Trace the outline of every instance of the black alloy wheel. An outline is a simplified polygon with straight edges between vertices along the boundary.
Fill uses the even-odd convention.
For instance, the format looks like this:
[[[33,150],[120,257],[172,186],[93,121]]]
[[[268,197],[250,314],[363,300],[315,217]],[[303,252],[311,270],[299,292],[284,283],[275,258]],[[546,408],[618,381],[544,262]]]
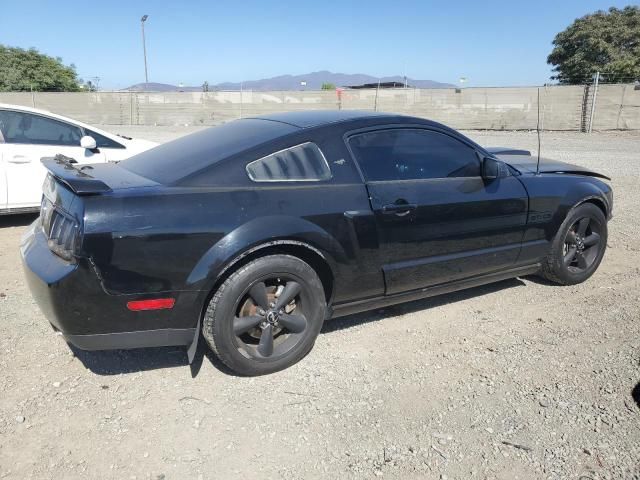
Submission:
[[[598,257],[600,246],[601,237],[599,229],[601,228],[597,221],[592,221],[591,217],[586,216],[573,223],[567,232],[565,239],[563,253],[563,262],[566,267],[573,271],[582,272],[589,268]]]
[[[283,356],[303,339],[308,323],[304,310],[304,300],[301,296],[301,285],[296,281],[283,275],[271,275],[253,283],[244,297],[240,299],[233,325],[236,345],[246,355],[252,358],[259,359]]]
[[[326,312],[326,304],[324,288],[315,271],[307,263],[296,257],[288,255],[270,255],[251,261],[230,275],[213,295],[203,319],[203,336],[222,362],[241,375],[259,375],[273,372],[289,367],[304,357],[311,349],[322,326]]]
[[[607,244],[607,221],[604,213],[599,207],[591,203],[584,203],[572,209],[567,216],[554,237],[549,253],[542,263],[541,273],[547,279],[555,283],[566,285],[578,284],[588,279],[597,269],[604,255]]]

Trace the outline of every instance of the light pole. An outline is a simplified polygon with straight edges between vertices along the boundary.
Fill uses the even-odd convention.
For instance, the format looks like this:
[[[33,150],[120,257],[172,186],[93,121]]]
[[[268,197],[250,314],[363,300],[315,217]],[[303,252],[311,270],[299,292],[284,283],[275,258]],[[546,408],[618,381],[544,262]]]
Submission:
[[[141,18],[141,27],[142,31],[143,49],[144,56],[145,78],[145,88],[147,87],[148,81],[147,56],[146,58],[146,47],[145,34],[144,25],[147,19],[148,19],[148,15],[144,14]]]

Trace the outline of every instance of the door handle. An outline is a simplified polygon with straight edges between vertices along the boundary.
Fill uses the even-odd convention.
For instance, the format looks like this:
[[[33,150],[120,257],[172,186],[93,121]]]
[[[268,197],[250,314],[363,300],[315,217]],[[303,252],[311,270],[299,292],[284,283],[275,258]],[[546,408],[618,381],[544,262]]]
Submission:
[[[30,158],[23,155],[15,155],[9,159],[9,163],[20,164],[30,163],[31,162]]]
[[[407,215],[417,208],[417,204],[405,203],[400,203],[396,202],[396,203],[385,205],[382,208],[382,213],[388,215],[394,215],[399,217],[403,217]]]

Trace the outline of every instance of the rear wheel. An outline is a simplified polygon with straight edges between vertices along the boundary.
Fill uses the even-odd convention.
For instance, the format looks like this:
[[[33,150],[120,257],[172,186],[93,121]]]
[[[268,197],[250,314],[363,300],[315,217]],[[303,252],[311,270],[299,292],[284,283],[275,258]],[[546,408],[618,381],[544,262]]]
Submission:
[[[304,261],[290,255],[271,255],[252,261],[229,276],[211,299],[203,320],[203,336],[222,362],[241,375],[262,375],[286,368],[296,363],[310,351],[321,328],[324,320],[326,305],[323,286],[315,271]]]
[[[584,282],[596,271],[604,255],[607,241],[607,223],[606,218],[601,209],[590,203],[585,203],[573,209],[562,224],[552,243],[551,251],[542,264],[542,273],[544,277],[553,282],[565,285],[570,285]]]

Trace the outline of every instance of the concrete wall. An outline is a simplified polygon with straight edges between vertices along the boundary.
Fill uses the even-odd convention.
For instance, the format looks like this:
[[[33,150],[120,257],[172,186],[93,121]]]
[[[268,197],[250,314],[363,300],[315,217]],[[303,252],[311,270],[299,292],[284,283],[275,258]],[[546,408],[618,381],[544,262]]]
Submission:
[[[603,85],[598,88],[596,100],[596,107],[593,119],[593,129],[598,130],[620,129],[627,130],[636,130],[640,129],[640,90],[635,90],[632,84],[625,85]]]
[[[214,125],[238,118],[274,112],[314,109],[360,109],[402,113],[436,120],[458,129],[481,129],[496,130],[535,129],[538,117],[538,89],[534,87],[517,88],[416,89],[323,91],[219,92],[136,93],[130,92],[62,93],[0,93],[0,103],[34,106],[93,124],[152,125]],[[552,86],[540,88],[541,116],[544,130],[579,130],[588,124],[591,110],[590,104],[592,92],[581,86]],[[640,90],[635,90],[633,85],[603,85],[598,89],[593,124],[594,130],[625,129],[640,129]]]

